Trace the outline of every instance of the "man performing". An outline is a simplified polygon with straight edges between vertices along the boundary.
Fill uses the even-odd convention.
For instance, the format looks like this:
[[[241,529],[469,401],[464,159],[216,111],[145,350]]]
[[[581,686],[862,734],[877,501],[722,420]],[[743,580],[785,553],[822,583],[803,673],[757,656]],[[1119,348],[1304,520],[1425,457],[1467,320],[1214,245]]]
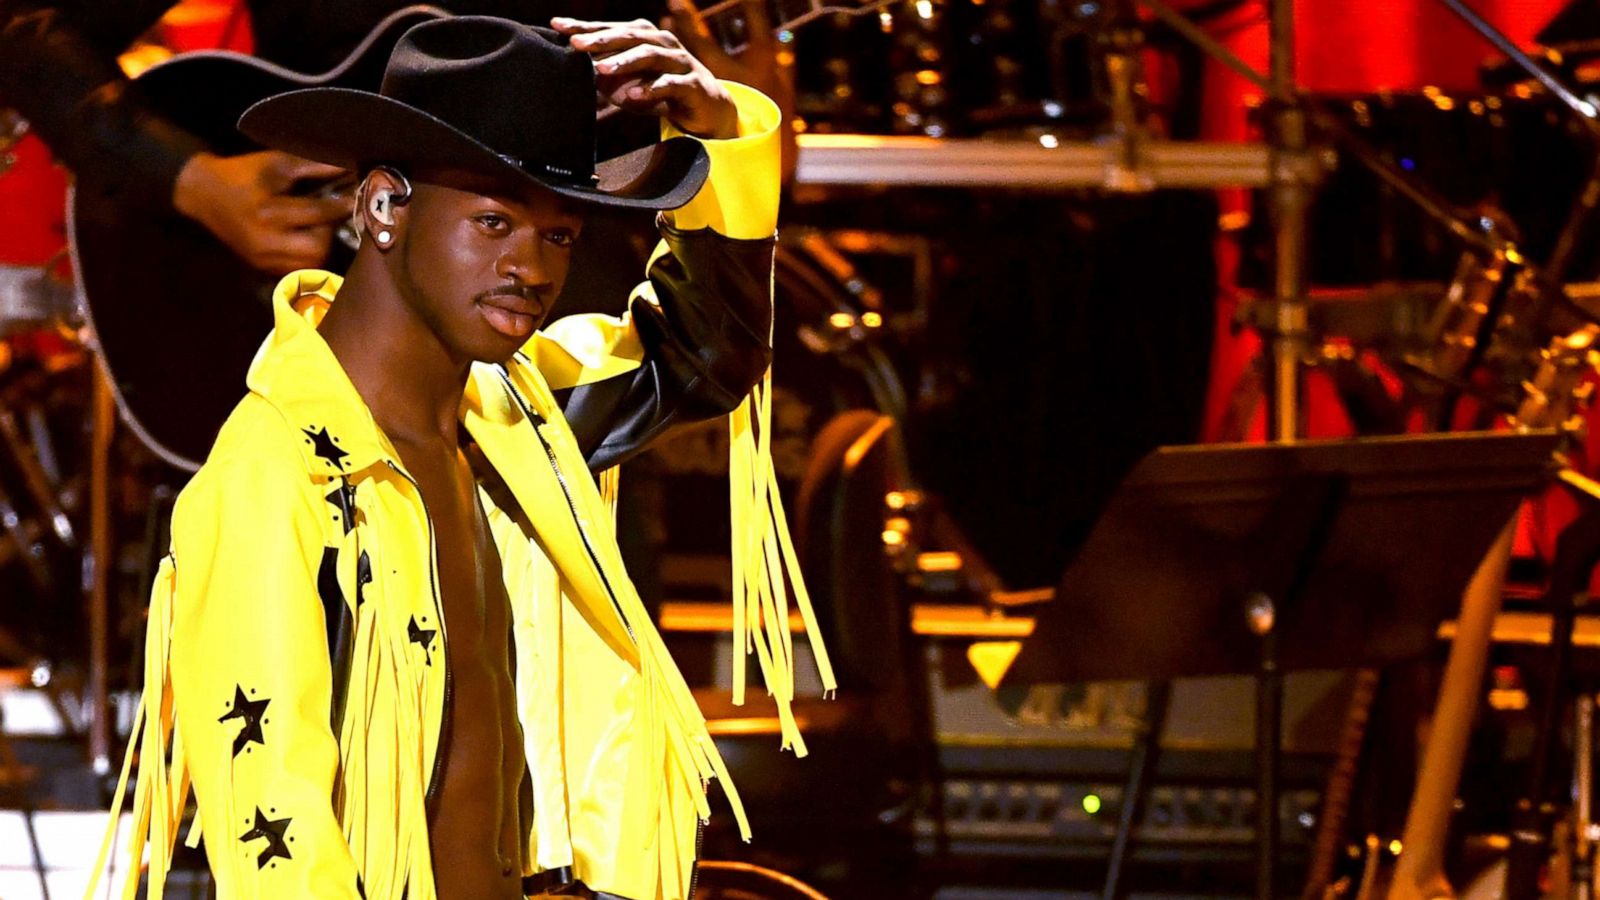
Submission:
[[[778,188],[777,109],[756,90],[718,81],[668,33],[647,24],[554,20],[555,31],[490,17],[456,17],[415,26],[395,47],[379,94],[330,87],[290,92],[252,107],[240,128],[266,146],[363,173],[356,211],[365,238],[346,279],[308,270],[286,276],[275,297],[275,328],[250,369],[249,390],[175,508],[171,547],[151,602],[142,729],[136,732],[135,861],[149,840],[151,897],[159,897],[191,783],[218,897],[512,898],[549,893],[643,900],[689,896],[708,779],[720,777],[737,816],[742,812],[702,718],[623,568],[608,511],[584,456],[620,459],[674,423],[732,411],[768,368],[771,271]],[[661,209],[662,240],[625,318],[571,317],[539,330],[566,276],[570,247],[592,205]],[[759,452],[734,467],[745,483],[734,484],[736,528],[754,531],[735,589],[769,578],[751,609],[787,618],[767,510]],[[662,143],[595,165],[596,90],[607,105],[664,116]],[[762,654],[782,710],[790,692],[777,637]]]

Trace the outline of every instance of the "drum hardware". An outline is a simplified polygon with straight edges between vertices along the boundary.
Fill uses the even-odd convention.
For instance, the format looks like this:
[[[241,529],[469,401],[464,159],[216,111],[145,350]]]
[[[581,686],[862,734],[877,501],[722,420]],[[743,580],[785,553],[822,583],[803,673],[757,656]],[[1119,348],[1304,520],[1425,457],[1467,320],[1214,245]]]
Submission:
[[[1418,368],[1425,378],[1453,372],[1454,379],[1433,391],[1440,398],[1436,420],[1444,420],[1489,350],[1486,344],[1499,324],[1499,310],[1516,284],[1527,284],[1535,311],[1549,304],[1579,313],[1560,288],[1561,271],[1531,266],[1519,245],[1489,218],[1463,215],[1439,190],[1404,170],[1400,161],[1377,150],[1321,99],[1293,92],[1282,59],[1275,60],[1275,79],[1258,72],[1160,0],[1141,0],[1162,21],[1269,94],[1274,146],[1301,146],[1289,159],[1299,172],[1276,170],[1271,197],[1275,235],[1276,282],[1268,329],[1270,359],[1265,394],[1278,406],[1269,417],[1269,434],[1282,438],[1299,428],[1300,368],[1311,355],[1304,298],[1306,248],[1304,227],[1312,170],[1304,147],[1305,129],[1314,128],[1397,196],[1407,200],[1480,259],[1491,261],[1482,269],[1492,310],[1472,301],[1485,299],[1481,286],[1465,281],[1473,271],[1457,271],[1467,306],[1446,308],[1454,317],[1438,324],[1455,326],[1458,343],[1438,361],[1453,365]],[[1569,234],[1585,220],[1594,200],[1587,189],[1566,225]],[[1488,281],[1491,271],[1508,266],[1500,281]],[[1475,320],[1483,335],[1465,330]],[[1273,47],[1286,43],[1279,33]],[[1539,341],[1535,328],[1531,346]],[[1584,310],[1581,318],[1594,318]]]
[[[1592,806],[1593,802],[1595,715],[1595,694],[1584,691],[1574,702],[1572,796],[1575,802],[1571,827],[1571,872],[1570,881],[1576,900],[1593,900],[1595,893],[1595,849],[1596,837]]]
[[[1468,375],[1488,349],[1521,265],[1500,252],[1486,261],[1470,251],[1462,256],[1442,302],[1431,316],[1422,336],[1423,342],[1429,349],[1426,353],[1406,356],[1406,362],[1431,378],[1451,383]]]
[[[77,547],[77,537],[53,481],[41,462],[41,457],[28,437],[24,435],[14,412],[8,407],[0,405],[0,437],[10,455],[10,461],[21,474],[29,494],[37,509],[46,517],[56,538],[65,548]]]
[[[1600,112],[1593,103],[1578,96],[1511,40],[1461,0],[1440,0],[1441,3],[1498,50],[1519,66],[1574,112],[1593,137],[1600,138],[1600,124],[1595,121]]]
[[[1152,190],[1155,183],[1139,165],[1138,142],[1144,135],[1142,103],[1147,93],[1140,57],[1144,47],[1144,34],[1131,0],[1111,4],[1113,24],[1100,39],[1100,54],[1103,58],[1105,89],[1110,111],[1110,139],[1120,150],[1113,165],[1108,171],[1108,187],[1124,192]]]
[[[1586,61],[1594,59],[1600,50],[1600,42],[1590,41],[1582,41],[1555,45],[1535,46],[1531,52],[1537,55],[1542,66],[1558,73],[1565,78],[1577,81],[1577,67]],[[1502,59],[1484,63],[1479,69],[1479,81],[1483,86],[1497,90],[1511,88],[1528,82],[1528,74],[1517,61],[1510,59]]]
[[[804,134],[799,138],[800,156],[796,179],[800,185],[1029,189],[1036,190],[1113,189],[1119,184],[1118,167],[1125,166],[1125,149],[1112,143],[1060,139],[1055,133],[1044,133],[1029,141],[974,138],[946,138],[937,140],[908,136]],[[1260,187],[1269,182],[1274,168],[1267,146],[1257,143],[1147,140],[1136,143],[1137,161],[1145,179],[1158,188]]]
[[[35,519],[22,516],[8,493],[0,487],[0,540],[0,568],[16,563],[20,565],[30,584],[42,595],[54,591],[55,579],[44,561],[45,549],[43,542],[48,530]]]
[[[897,334],[916,336],[926,325],[928,313],[937,290],[933,241],[928,236],[848,229],[830,229],[818,233],[826,239],[820,243],[810,243],[805,230],[800,231],[801,239],[815,256],[818,262],[842,280],[846,289],[870,310],[881,310],[883,294],[869,283],[852,277],[855,269],[842,254],[871,254],[906,259],[912,267],[910,292],[913,304],[912,310],[893,316],[889,323]]]
[[[1432,429],[1451,430],[1459,400],[1467,394],[1487,403],[1490,409],[1508,409],[1518,402],[1513,387],[1527,377],[1525,341],[1534,339],[1530,307],[1536,306],[1529,284],[1521,277],[1526,265],[1517,257],[1497,253],[1487,261],[1470,252],[1463,254],[1455,276],[1422,335],[1427,350],[1402,357],[1405,371],[1415,376],[1412,386],[1429,409]],[[1476,377],[1487,367],[1490,377],[1486,380]]]
[[[89,545],[83,568],[83,586],[88,597],[90,639],[88,701],[90,706],[88,745],[90,763],[96,775],[105,776],[111,774],[111,720],[109,702],[111,573],[113,565],[112,484],[111,452],[116,433],[116,408],[115,389],[103,364],[92,366],[92,390],[90,402]]]
[[[51,524],[45,525],[32,515],[25,515],[4,483],[0,481],[0,527],[5,539],[0,548],[0,566],[16,563],[20,565],[30,584],[42,598],[55,592],[57,579],[49,564],[44,542],[49,535],[71,546],[60,534],[71,535],[71,527],[56,503],[53,491],[46,485],[39,485],[33,480],[38,473],[29,466],[36,458],[20,439],[13,414],[0,403],[0,441],[4,442],[8,460],[21,475],[28,493],[34,494],[36,486],[42,488],[46,505],[39,506]]]
[[[43,472],[48,483],[58,485],[63,483],[63,473],[49,431],[42,404],[32,404],[25,410],[25,419],[30,445],[35,451],[39,466]]]
[[[931,268],[931,246],[927,240],[864,232],[829,232],[807,229],[790,230],[798,250],[786,272],[810,288],[796,296],[832,300],[828,305],[802,309],[796,334],[802,345],[815,354],[836,360],[859,375],[871,395],[873,408],[903,422],[909,409],[905,387],[884,345],[890,339],[912,337],[920,330],[926,306],[924,271]],[[845,245],[853,252],[909,256],[914,266],[913,289],[917,310],[908,316],[892,315],[885,307],[883,291],[866,278],[838,248]]]
[[[74,303],[71,286],[54,275],[53,265],[25,266],[0,264],[0,336],[37,328],[66,319]]]
[[[805,251],[869,311],[883,312],[884,303],[882,291],[859,276],[854,266],[821,233],[813,231],[802,231],[799,241]],[[856,252],[868,252],[879,249],[885,242],[869,235],[857,234]]]
[[[58,456],[46,417],[46,408],[55,379],[83,362],[83,357],[73,354],[50,355],[36,349],[23,357],[13,356],[0,363],[0,374],[7,378],[0,388],[0,457],[17,473],[33,509],[43,517],[55,542],[67,550],[77,550],[78,539],[68,511],[76,506],[76,491],[63,480]],[[16,338],[6,348],[25,343],[22,338]]]

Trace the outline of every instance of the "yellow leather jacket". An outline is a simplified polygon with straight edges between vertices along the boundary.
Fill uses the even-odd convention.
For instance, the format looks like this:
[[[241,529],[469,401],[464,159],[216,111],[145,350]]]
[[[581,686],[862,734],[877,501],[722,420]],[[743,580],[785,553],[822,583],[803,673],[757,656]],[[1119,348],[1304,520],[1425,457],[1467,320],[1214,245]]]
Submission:
[[[448,645],[434,579],[431,523],[419,491],[315,327],[342,283],[329,273],[299,271],[279,284],[274,329],[251,367],[248,393],[224,426],[205,465],[181,494],[173,515],[172,545],[151,599],[143,710],[128,760],[138,751],[133,859],[148,841],[150,897],[159,897],[191,785],[198,805],[197,824],[221,898],[433,898],[436,892],[427,825],[429,794],[441,762],[441,726],[450,697]],[[524,874],[555,883],[574,878],[598,893],[637,900],[688,896],[709,778],[719,777],[742,826],[743,813],[705,724],[622,565],[610,513],[555,393],[608,382],[650,363],[639,303],[670,307],[673,279],[692,285],[710,277],[684,248],[710,233],[765,254],[763,325],[770,330],[770,257],[777,202],[776,110],[763,95],[731,84],[741,110],[741,138],[709,142],[711,180],[692,204],[664,217],[663,240],[629,317],[579,316],[552,323],[506,365],[474,365],[462,404],[463,424],[516,502],[503,504],[481,489],[512,605],[517,699],[533,796]],[[736,601],[774,692],[785,707],[792,691],[787,629],[762,631],[761,622],[787,622],[784,563],[793,561],[763,446],[764,384],[733,414]],[[786,742],[804,752],[791,726]]]

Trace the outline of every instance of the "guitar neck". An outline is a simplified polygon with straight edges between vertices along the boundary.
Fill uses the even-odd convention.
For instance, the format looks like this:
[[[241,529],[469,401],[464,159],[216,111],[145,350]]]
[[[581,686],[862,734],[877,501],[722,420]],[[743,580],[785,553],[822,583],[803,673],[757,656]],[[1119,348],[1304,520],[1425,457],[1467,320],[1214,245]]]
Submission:
[[[820,17],[833,14],[859,16],[887,7],[900,0],[872,0],[844,4],[828,3],[823,0],[758,0],[764,4],[768,20],[773,23],[774,31],[780,35]],[[700,17],[722,46],[731,52],[741,49],[749,40],[749,26],[746,14],[746,0],[717,0],[698,11]]]

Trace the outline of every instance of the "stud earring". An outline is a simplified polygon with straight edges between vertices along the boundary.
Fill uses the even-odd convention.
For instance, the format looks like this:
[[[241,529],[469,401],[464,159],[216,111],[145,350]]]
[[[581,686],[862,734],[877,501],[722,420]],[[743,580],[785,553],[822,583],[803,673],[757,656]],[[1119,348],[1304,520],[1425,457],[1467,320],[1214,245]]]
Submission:
[[[385,230],[378,233],[377,238],[380,243],[388,243],[392,238],[391,232]]]

